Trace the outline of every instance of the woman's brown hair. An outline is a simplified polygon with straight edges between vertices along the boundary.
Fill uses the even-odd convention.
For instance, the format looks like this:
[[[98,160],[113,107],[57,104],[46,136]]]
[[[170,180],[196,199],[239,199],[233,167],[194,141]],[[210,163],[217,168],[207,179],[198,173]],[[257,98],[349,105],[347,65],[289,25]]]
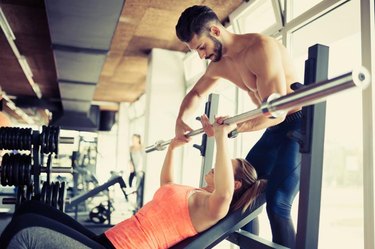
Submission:
[[[239,165],[234,173],[235,180],[240,181],[241,183],[241,187],[235,190],[230,207],[231,210],[236,210],[242,208],[243,212],[252,205],[257,196],[259,196],[265,189],[267,181],[263,179],[258,179],[257,173],[255,169],[247,160],[239,158],[234,159],[239,163]]]

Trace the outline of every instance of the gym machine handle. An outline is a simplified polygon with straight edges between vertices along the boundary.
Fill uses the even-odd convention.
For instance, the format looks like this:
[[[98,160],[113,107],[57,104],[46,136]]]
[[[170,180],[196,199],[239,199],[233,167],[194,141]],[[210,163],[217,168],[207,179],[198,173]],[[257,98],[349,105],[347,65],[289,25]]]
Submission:
[[[371,78],[369,71],[363,67],[359,68],[347,73],[331,79],[325,80],[305,86],[304,87],[284,96],[280,96],[273,94],[265,101],[262,104],[259,108],[231,117],[225,119],[223,123],[228,124],[239,123],[262,116],[273,118],[283,115],[289,110],[297,107],[301,107],[315,104],[326,100],[326,98],[340,92],[353,88],[358,88],[365,89],[370,84]],[[148,153],[157,150],[164,150],[165,148],[173,139],[166,141],[158,141],[153,145],[146,147],[145,152]],[[187,137],[191,137],[200,134],[204,132],[203,128],[194,130],[184,135]]]

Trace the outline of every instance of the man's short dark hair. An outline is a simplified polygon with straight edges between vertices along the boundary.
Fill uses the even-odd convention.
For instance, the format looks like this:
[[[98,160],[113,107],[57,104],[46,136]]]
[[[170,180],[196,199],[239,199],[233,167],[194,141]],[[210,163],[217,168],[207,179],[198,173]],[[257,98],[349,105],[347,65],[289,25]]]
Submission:
[[[200,35],[204,31],[209,29],[208,24],[211,22],[220,22],[217,16],[214,11],[210,8],[206,6],[194,5],[184,10],[181,15],[176,26],[176,34],[179,39],[184,42],[190,42],[195,34]]]

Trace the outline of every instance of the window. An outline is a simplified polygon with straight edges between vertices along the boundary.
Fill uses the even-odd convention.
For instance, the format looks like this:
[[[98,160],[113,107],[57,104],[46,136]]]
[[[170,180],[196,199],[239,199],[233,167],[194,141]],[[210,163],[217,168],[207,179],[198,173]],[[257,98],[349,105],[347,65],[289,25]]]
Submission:
[[[278,1],[268,0],[259,0],[255,1],[249,1],[243,4],[229,16],[234,26],[234,29],[238,31],[237,33],[261,33],[271,35],[278,32],[282,27],[282,20],[281,9]]]
[[[313,7],[319,3],[323,1],[324,0],[289,0],[289,5],[287,5],[292,7],[288,13],[289,14],[287,18],[292,19],[300,15],[306,11]]]
[[[207,65],[207,61],[200,58],[197,52],[196,51],[192,51],[187,53],[183,61],[185,77],[186,85],[189,86],[195,83],[204,73],[206,69]]]
[[[325,136],[321,206],[319,242],[319,248],[332,248],[332,241],[335,241],[335,248],[357,248],[364,244],[363,237],[363,188],[362,183],[363,173],[362,152],[362,96],[360,91],[348,91],[328,98],[327,103]],[[304,61],[307,57],[307,48],[317,43],[329,46],[329,78],[348,72],[356,66],[361,64],[359,1],[351,1],[344,4],[311,23],[292,33],[291,38],[292,46],[291,50],[302,79],[304,70]]]

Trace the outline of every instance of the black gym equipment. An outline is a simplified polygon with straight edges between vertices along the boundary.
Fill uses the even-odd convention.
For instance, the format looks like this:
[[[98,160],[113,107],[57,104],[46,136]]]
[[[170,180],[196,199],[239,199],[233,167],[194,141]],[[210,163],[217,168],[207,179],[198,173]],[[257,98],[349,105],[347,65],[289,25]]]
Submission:
[[[138,205],[143,205],[143,194],[144,176],[144,172],[140,172],[137,176],[137,187],[133,190],[129,191],[129,189],[121,176],[116,176],[112,178],[108,181],[103,184],[98,186],[87,192],[76,196],[70,199],[70,200],[66,205],[66,209],[74,210],[74,218],[77,219],[78,217],[78,205],[83,202],[95,196],[104,191],[108,192],[110,187],[116,184],[119,184],[122,192],[123,192],[126,201],[129,201],[128,197],[133,194],[137,192],[137,201]],[[94,208],[89,216],[93,217],[93,221],[96,223],[104,223],[106,220],[110,226],[111,224],[111,213],[113,209],[112,204],[110,197],[109,196],[106,205],[102,203],[98,206]],[[132,212],[136,212],[140,207],[136,207]]]
[[[302,129],[300,136],[297,134],[296,138],[300,138],[300,151],[302,155],[300,185],[299,205],[296,244],[295,248],[318,248],[319,223],[320,211],[321,189],[323,166],[324,144],[325,121],[326,109],[326,103],[322,102],[311,106],[303,107],[302,110],[304,117]],[[315,84],[314,82],[328,79],[328,67],[329,47],[319,44],[309,48],[308,53],[308,58],[305,63],[305,76],[303,89]]]
[[[202,140],[200,145],[194,144],[193,147],[198,149],[200,152],[201,156],[205,158],[205,160],[202,160],[200,179],[200,186],[202,187],[204,184],[204,178],[206,174],[210,171],[214,162],[214,144],[215,142],[213,137],[209,137],[205,134],[202,135]],[[219,99],[219,95],[217,94],[210,94],[208,98],[208,100],[205,104],[205,114],[208,118],[211,123],[213,123],[215,119],[215,117],[218,112]],[[201,119],[198,116],[197,119]]]
[[[109,188],[118,183],[125,196],[125,200],[129,205],[128,211],[134,213],[143,205],[143,184],[144,172],[137,172],[135,179],[136,184],[132,187],[126,186],[125,182],[117,172],[111,172],[111,178],[101,186],[94,175],[96,162],[97,139],[88,139],[80,135],[78,145],[78,151],[73,151],[71,155],[71,164],[73,180],[68,189],[65,212],[71,214],[72,217],[79,221],[81,215],[88,217],[87,222],[90,221],[98,225],[86,224],[91,227],[99,227],[111,225],[111,214],[114,210],[114,200],[111,198]],[[135,196],[135,198],[127,198],[131,195]]]
[[[209,248],[213,247],[226,238],[236,232],[242,227],[249,222],[255,218],[262,212],[265,201],[265,194],[261,194],[256,200],[243,214],[241,209],[236,211],[229,214],[212,227],[203,232],[191,237],[184,240],[170,248],[172,249],[188,249]],[[257,247],[250,247],[253,248],[259,248]]]
[[[114,207],[111,204],[110,200],[108,200],[107,203],[101,203],[97,206],[92,209],[89,214],[89,219],[94,223],[98,224],[102,224],[107,221],[108,221],[110,225],[110,216],[113,211],[114,211]]]
[[[50,174],[55,172],[58,173],[70,173],[71,169],[51,166],[52,162],[52,153],[57,157],[60,128],[51,126],[43,126],[41,132],[27,128],[0,127],[0,149],[5,150],[12,150],[3,156],[0,171],[0,183],[4,186],[16,186],[17,192],[15,198],[4,198],[2,204],[16,204],[16,206],[27,200],[38,200],[59,209],[63,211],[65,203],[65,182],[50,183]],[[40,190],[40,173],[46,173],[46,180],[43,184],[42,190]],[[42,166],[45,156],[47,156],[46,166]],[[30,151],[28,155],[26,151]]]

